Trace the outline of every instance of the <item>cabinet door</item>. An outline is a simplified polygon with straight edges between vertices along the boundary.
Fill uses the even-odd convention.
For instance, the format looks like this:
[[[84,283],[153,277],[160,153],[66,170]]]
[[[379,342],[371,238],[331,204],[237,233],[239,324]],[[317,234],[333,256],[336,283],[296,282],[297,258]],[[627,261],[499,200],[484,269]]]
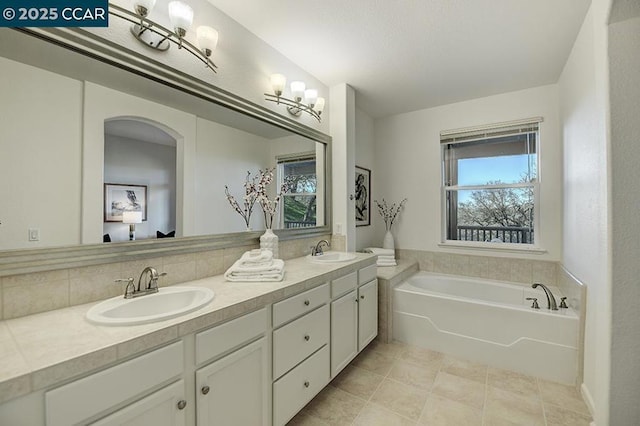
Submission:
[[[331,303],[331,376],[334,377],[357,355],[357,324],[358,320],[357,297],[357,291],[353,290],[340,298]]]
[[[184,381],[181,380],[115,412],[107,417],[91,424],[94,426],[146,426],[150,425],[159,426],[185,426],[185,421],[186,405],[184,405]]]
[[[359,305],[358,316],[358,351],[362,351],[366,346],[369,343],[376,337],[378,329],[378,305],[377,280],[374,280],[358,288]]]
[[[238,426],[269,425],[269,392],[267,356],[268,345],[264,337],[196,371],[197,417],[197,426],[212,425]]]

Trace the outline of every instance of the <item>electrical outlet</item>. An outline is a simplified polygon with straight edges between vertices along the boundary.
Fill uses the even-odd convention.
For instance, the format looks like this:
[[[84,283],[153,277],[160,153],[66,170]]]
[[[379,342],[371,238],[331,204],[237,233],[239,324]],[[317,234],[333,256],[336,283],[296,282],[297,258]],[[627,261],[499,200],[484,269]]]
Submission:
[[[39,241],[40,239],[40,232],[39,228],[29,228],[28,232],[29,240],[30,241]]]

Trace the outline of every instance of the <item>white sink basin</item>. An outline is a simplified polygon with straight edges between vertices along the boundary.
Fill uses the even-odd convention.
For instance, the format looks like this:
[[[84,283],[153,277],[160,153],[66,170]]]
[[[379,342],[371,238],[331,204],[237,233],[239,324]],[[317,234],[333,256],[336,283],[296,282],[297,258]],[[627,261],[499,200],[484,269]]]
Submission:
[[[325,252],[324,254],[315,256],[308,255],[307,259],[315,263],[337,263],[346,262],[355,259],[356,257],[355,253],[343,252],[333,252]]]
[[[90,308],[86,315],[87,320],[95,324],[116,326],[141,324],[164,320],[186,314],[202,307],[211,301],[214,297],[214,292],[208,288],[196,287],[178,287],[162,287],[158,293],[141,296],[131,299],[125,299],[121,296],[106,300]]]

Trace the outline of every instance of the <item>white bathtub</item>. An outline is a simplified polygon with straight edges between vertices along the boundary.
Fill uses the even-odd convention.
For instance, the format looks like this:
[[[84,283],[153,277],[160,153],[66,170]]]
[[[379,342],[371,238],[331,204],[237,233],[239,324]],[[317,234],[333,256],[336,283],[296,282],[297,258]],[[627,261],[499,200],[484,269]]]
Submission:
[[[458,357],[555,381],[571,384],[575,384],[577,372],[579,319],[572,309],[548,310],[544,291],[540,288],[534,289],[526,286],[488,280],[430,273],[420,271],[393,289],[393,338],[399,341],[445,353]],[[541,309],[531,309],[531,301],[526,301],[525,297],[537,297]],[[551,287],[559,305],[561,295],[558,289]]]

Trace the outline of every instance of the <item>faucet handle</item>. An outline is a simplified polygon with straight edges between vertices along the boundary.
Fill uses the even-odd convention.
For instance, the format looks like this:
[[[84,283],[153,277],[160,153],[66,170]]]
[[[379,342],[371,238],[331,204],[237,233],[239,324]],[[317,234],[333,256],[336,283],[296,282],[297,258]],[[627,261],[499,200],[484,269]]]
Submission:
[[[568,308],[568,305],[567,307],[566,301],[567,297],[561,297],[561,301],[559,307],[562,308]]]
[[[531,307],[531,308],[535,309],[539,309],[539,304],[538,306],[537,298],[536,298],[529,297],[525,299],[527,300],[531,300],[533,301]]]
[[[119,283],[126,282],[128,283],[125,289],[124,297],[125,299],[132,298],[135,291],[134,278],[132,277],[128,277],[130,278],[122,279],[118,279],[114,280],[114,282]]]

